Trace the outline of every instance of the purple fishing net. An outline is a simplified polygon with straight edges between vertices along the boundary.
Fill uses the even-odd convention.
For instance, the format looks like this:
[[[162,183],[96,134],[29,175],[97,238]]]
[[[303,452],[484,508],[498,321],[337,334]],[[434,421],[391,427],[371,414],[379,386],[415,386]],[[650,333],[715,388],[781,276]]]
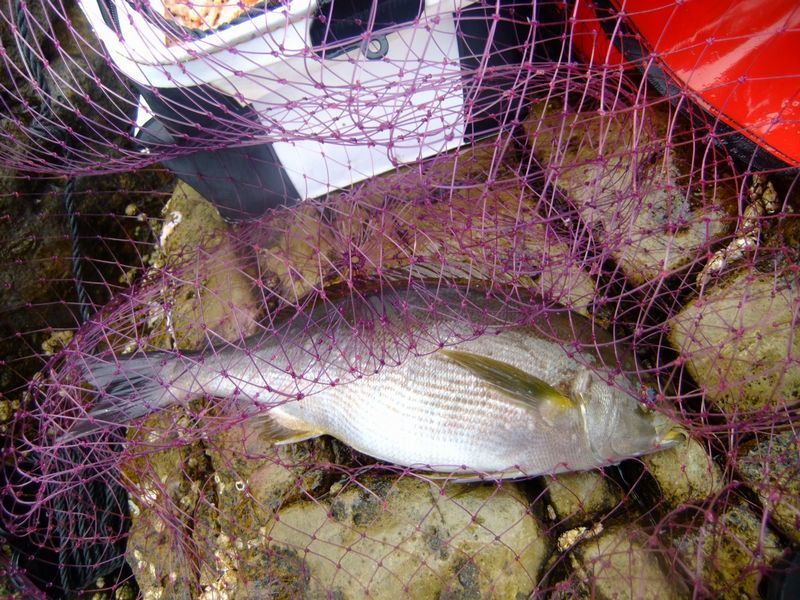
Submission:
[[[797,11],[784,2],[760,8],[774,23],[746,37],[728,22],[701,40],[720,55],[745,38],[764,42],[739,77],[701,89],[696,82],[708,55],[699,51],[696,75],[674,64],[700,44],[663,48],[701,2],[298,2],[95,0],[11,1],[1,6],[0,139],[0,294],[0,425],[3,435],[0,590],[12,597],[188,598],[533,597],[778,597],[796,583],[800,533],[800,457],[796,427],[800,400],[797,163],[776,133],[797,123],[800,70],[763,73],[761,56],[778,37],[800,46]],[[682,427],[689,438],[675,447],[585,472],[472,482],[378,460],[328,435],[276,446],[270,412],[288,403],[352,386],[413,359],[511,329],[529,331],[558,345],[581,367]],[[203,367],[225,371],[229,355],[268,375],[254,406],[245,381],[222,396],[201,382]],[[779,94],[796,89],[767,125],[732,116],[744,93]],[[182,380],[171,371],[177,363],[195,374]]]

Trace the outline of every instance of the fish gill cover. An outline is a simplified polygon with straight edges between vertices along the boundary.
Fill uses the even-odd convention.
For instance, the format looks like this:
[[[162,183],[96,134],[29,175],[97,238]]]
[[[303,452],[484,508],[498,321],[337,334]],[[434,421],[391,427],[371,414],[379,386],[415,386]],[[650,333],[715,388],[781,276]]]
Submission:
[[[800,66],[785,59],[800,39],[799,10],[787,1],[709,8],[701,2],[286,2],[13,0],[1,6],[0,231],[0,415],[3,438],[1,586],[10,597],[174,598],[549,597],[777,597],[795,584],[800,526],[798,205],[796,148]],[[382,433],[407,422],[408,391],[448,395],[456,409],[449,428],[474,441],[520,439],[520,453],[531,452],[538,438],[518,433],[510,401],[506,418],[465,428],[469,398],[442,386],[458,358],[467,378],[493,369],[473,360],[482,340],[503,340],[508,330],[561,346],[566,367],[545,381],[522,359],[498,341],[491,344],[521,364],[491,375],[493,384],[554,419],[577,398],[571,372],[586,374],[643,415],[674,424],[686,437],[658,452],[630,452],[609,465],[575,473],[503,479],[457,464],[449,474],[381,460],[375,444],[344,444],[331,423],[291,422],[289,407],[331,397],[336,409],[363,396],[397,414],[374,425]],[[432,377],[389,388],[391,371],[427,359]],[[623,445],[631,435],[586,420],[586,434]]]

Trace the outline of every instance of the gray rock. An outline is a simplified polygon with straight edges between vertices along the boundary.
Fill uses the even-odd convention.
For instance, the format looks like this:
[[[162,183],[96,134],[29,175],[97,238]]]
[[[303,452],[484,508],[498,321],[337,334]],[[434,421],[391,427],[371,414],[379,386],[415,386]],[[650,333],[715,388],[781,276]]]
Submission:
[[[622,490],[601,473],[596,471],[561,474],[544,478],[549,500],[559,525],[569,528],[581,525],[586,525],[600,519],[622,502]]]
[[[729,217],[735,214],[738,195],[732,176],[720,173],[727,168],[720,158],[712,159],[716,151],[712,146],[695,148],[691,130],[679,121],[665,104],[649,104],[637,111],[579,112],[564,108],[559,100],[551,100],[533,108],[525,125],[533,154],[555,174],[559,187],[579,211],[580,215],[610,257],[618,263],[629,280],[639,286],[694,262],[717,237],[727,232]],[[700,177],[700,156],[704,165],[713,164],[717,172],[712,176]],[[667,134],[673,139],[670,145],[663,144]]]
[[[473,598],[496,597],[501,598],[528,597],[535,589],[540,570],[549,553],[550,541],[514,485],[505,485],[500,489],[491,485],[449,485],[443,488],[412,478],[370,479],[359,484],[332,490],[330,502],[310,501],[294,503],[280,510],[272,521],[252,543],[258,556],[291,555],[297,564],[291,586],[303,585],[303,595],[312,598],[336,597],[344,599],[361,597],[394,598],[399,594],[406,597]],[[265,573],[277,586],[284,585],[286,575],[280,570],[276,573]],[[279,588],[276,595],[286,596]]]
[[[738,471],[747,483],[758,495],[763,505],[769,512],[771,522],[794,543],[800,543],[800,459],[798,455],[799,440],[796,433],[791,430],[770,434],[760,434],[756,440],[741,449],[736,464]]]
[[[670,322],[669,341],[680,353],[688,370],[708,399],[721,408],[729,419],[737,419],[738,413],[769,407],[779,407],[800,401],[800,365],[793,357],[800,355],[800,337],[797,333],[796,313],[800,289],[791,282],[766,274],[742,272],[723,287],[713,288],[704,295],[691,301]]]
[[[758,597],[758,585],[761,574],[771,566],[781,554],[783,550],[777,537],[768,527],[763,526],[761,521],[744,502],[734,501],[722,511],[709,510],[696,513],[697,517],[682,528],[686,532],[673,541],[688,570],[697,580],[696,588],[701,594],[717,598],[737,599]]]
[[[688,441],[670,449],[644,456],[642,460],[658,484],[662,496],[670,506],[674,508],[685,503],[701,503],[710,497],[721,492],[724,486],[722,471],[705,449],[697,440],[690,438]]]
[[[584,593],[589,597],[607,600],[622,598],[650,599],[657,600],[687,598],[688,592],[683,582],[668,572],[659,561],[658,554],[649,543],[647,533],[633,525],[612,527],[593,537],[589,537],[577,545],[569,556],[576,574],[581,580]]]

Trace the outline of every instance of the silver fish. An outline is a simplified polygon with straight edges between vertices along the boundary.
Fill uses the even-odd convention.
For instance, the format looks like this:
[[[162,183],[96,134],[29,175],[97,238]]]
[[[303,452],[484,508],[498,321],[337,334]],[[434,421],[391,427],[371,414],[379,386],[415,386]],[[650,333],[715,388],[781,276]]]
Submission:
[[[327,434],[376,459],[437,473],[460,473],[459,477],[515,477],[591,469],[672,446],[686,437],[682,429],[659,413],[649,411],[638,400],[633,383],[623,375],[612,376],[620,357],[629,359],[586,319],[567,312],[537,317],[535,326],[519,327],[525,304],[515,307],[467,290],[439,290],[434,293],[409,289],[331,303],[294,316],[267,335],[250,339],[244,348],[232,346],[190,356],[159,353],[121,358],[116,363],[86,358],[87,380],[103,394],[100,401],[64,435],[69,440],[204,395],[235,399],[240,409],[262,414],[271,437],[283,444]],[[569,340],[569,353],[559,341]]]

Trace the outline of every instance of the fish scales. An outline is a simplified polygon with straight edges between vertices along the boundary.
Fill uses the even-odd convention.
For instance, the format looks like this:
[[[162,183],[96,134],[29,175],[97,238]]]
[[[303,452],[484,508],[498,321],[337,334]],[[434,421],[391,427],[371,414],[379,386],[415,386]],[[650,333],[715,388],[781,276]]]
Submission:
[[[144,355],[113,363],[87,360],[87,381],[106,393],[83,421],[65,435],[76,437],[105,423],[118,424],[201,395],[234,398],[236,409],[263,415],[277,441],[294,441],[327,433],[371,456],[401,465],[443,472],[458,470],[503,477],[589,469],[667,447],[682,439],[674,424],[657,414],[648,414],[636,400],[634,382],[612,373],[633,364],[631,356],[610,342],[610,336],[580,316],[565,311],[541,316],[524,328],[524,305],[510,306],[469,290],[421,290],[408,288],[319,305],[278,324],[269,334],[247,340],[245,349],[233,345],[192,356]]]
[[[444,470],[466,466],[478,471],[495,472],[500,465],[515,467],[516,439],[524,434],[520,444],[530,448],[537,439],[552,441],[541,445],[535,454],[541,457],[540,464],[527,464],[536,471],[559,462],[583,466],[577,455],[583,428],[577,414],[551,425],[542,420],[529,420],[529,408],[508,402],[504,394],[480,378],[469,373],[442,355],[411,358],[399,367],[385,370],[346,386],[339,386],[303,400],[284,404],[271,411],[279,423],[284,415],[315,425],[357,449],[395,463]],[[506,348],[526,339],[522,332],[510,330],[486,337],[488,345],[477,340],[458,344],[455,348],[483,351],[499,358],[511,358],[539,377],[566,380],[570,374],[567,362],[548,361],[548,356],[560,357],[563,352],[559,346],[542,340],[525,348],[528,356],[507,356]],[[523,423],[529,423],[525,428],[503,426],[511,423]],[[554,439],[569,440],[569,444],[554,443]],[[581,367],[573,362],[572,371]]]

